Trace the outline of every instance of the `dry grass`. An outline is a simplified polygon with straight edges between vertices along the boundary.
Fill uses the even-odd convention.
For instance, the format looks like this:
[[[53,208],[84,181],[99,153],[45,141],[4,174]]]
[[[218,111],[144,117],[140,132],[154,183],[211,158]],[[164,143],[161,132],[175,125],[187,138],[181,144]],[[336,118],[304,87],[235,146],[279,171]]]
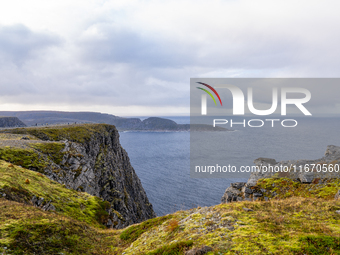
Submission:
[[[168,224],[167,229],[167,231],[172,232],[178,229],[179,227],[179,221],[176,219],[171,219]]]

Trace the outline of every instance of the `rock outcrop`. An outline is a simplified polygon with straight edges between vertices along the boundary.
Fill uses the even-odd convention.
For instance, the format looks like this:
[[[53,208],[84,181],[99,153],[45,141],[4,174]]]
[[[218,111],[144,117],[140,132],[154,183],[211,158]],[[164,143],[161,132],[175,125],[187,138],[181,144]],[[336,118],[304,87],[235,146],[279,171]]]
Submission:
[[[260,169],[262,168],[262,171],[254,172],[251,175],[247,183],[249,187],[250,186],[255,185],[258,179],[267,178],[274,176],[281,177],[286,177],[292,179],[298,180],[303,183],[311,183],[314,179],[318,178],[322,179],[331,178],[340,178],[340,169],[338,168],[340,163],[340,147],[332,145],[328,145],[324,157],[314,160],[291,160],[278,162],[277,163],[275,159],[261,158],[254,160],[255,165]],[[262,167],[267,167],[268,170],[270,167],[275,171],[264,171]],[[336,165],[337,169],[334,169]]]
[[[313,160],[291,160],[278,162],[274,159],[266,158],[259,158],[253,161],[257,167],[258,171],[251,173],[250,177],[247,182],[232,183],[230,187],[227,188],[221,199],[222,203],[241,201],[267,200],[271,197],[274,197],[278,195],[275,190],[275,183],[271,184],[274,186],[269,189],[261,187],[258,182],[260,179],[279,178],[285,178],[297,184],[311,184],[326,185],[329,180],[340,178],[340,147],[332,145],[328,145],[325,154],[325,156],[319,159]],[[290,190],[286,188],[280,190],[288,193]],[[308,189],[313,191],[313,188]]]
[[[40,144],[31,140],[25,141],[26,145],[32,141],[31,147],[35,150],[31,153],[35,152],[40,163],[30,164],[28,168],[42,173],[52,180],[56,181],[71,189],[83,191],[109,202],[111,206],[108,210],[110,217],[106,225],[109,227],[120,228],[152,218],[156,216],[139,179],[130,163],[129,158],[126,152],[121,146],[119,142],[119,134],[116,128],[112,125],[100,124],[90,124],[86,125],[79,125],[56,128],[27,128],[17,129],[6,131],[17,134],[25,134],[32,135],[42,140]]]
[[[20,120],[16,117],[0,117],[0,128],[17,127],[26,127],[26,125]]]

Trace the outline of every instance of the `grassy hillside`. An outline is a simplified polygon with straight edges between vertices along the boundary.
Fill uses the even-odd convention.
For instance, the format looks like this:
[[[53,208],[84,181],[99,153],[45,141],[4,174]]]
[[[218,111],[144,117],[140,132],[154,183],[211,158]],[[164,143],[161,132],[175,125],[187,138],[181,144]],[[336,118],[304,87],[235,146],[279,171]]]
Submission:
[[[83,192],[78,192],[74,190],[65,188],[64,186],[56,182],[52,181],[40,173],[32,171],[13,165],[1,160],[0,163],[0,197],[23,203],[30,204],[33,197],[42,200],[40,207],[44,207],[48,202],[52,203],[55,208],[56,213],[84,222],[94,227],[104,228],[102,221],[107,214],[105,210],[108,202],[103,201],[99,198],[95,197]]]
[[[101,217],[105,217],[105,203],[99,199],[82,192],[70,190],[38,173],[24,168],[12,165],[4,161],[0,161],[0,198],[0,233],[0,253],[7,254],[126,254],[183,254],[187,250],[205,245],[214,248],[209,254],[340,254],[340,214],[336,212],[340,207],[340,202],[330,198],[337,188],[338,183],[333,181],[319,187],[319,193],[316,189],[305,191],[303,196],[293,192],[290,197],[277,200],[223,204],[205,208],[196,208],[149,220],[121,230],[105,230],[101,223]],[[45,211],[40,208],[30,205],[31,196],[43,197],[45,202],[52,201],[56,211]],[[259,181],[268,188],[270,181],[281,181],[282,187],[290,185],[285,179]],[[332,189],[328,195],[318,199],[320,193],[326,187]],[[279,188],[274,191],[288,192],[284,188]],[[19,202],[9,201],[5,198],[10,198]]]

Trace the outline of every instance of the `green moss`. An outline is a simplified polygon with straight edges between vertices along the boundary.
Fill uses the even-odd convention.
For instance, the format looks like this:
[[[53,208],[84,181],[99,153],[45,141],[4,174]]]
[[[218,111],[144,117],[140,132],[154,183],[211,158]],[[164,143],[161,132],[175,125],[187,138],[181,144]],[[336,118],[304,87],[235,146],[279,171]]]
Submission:
[[[92,136],[96,134],[108,134],[109,130],[113,128],[114,126],[106,124],[85,124],[83,125],[66,126],[58,127],[50,127],[28,128],[19,128],[10,130],[11,133],[16,134],[29,134],[43,140],[59,141],[67,139],[67,140],[75,142],[84,143],[85,141],[89,141]]]
[[[42,173],[45,171],[43,169],[47,166],[46,161],[36,152],[32,149],[25,149],[9,147],[2,147],[4,148],[0,148],[0,159],[7,161],[13,164],[21,166],[25,168],[37,171]]]
[[[12,227],[10,237],[13,241],[10,246],[10,249],[14,251],[25,251],[25,254],[56,254],[62,251],[70,253],[78,253],[85,254],[89,249],[93,248],[93,243],[86,236],[84,227],[79,224],[68,222],[63,222],[63,224],[51,222],[43,222],[35,223],[25,223],[22,225],[16,225]]]
[[[48,156],[48,159],[59,165],[60,165],[62,161],[65,154],[65,153],[61,151],[64,149],[65,145],[66,144],[53,142],[54,143],[39,143],[31,144],[31,147]]]
[[[116,247],[118,238],[115,231],[103,231],[91,227],[84,222],[80,222],[60,214],[52,212],[46,212],[40,209],[34,207],[11,201],[0,199],[0,254],[80,254],[115,254],[113,247]]]
[[[170,245],[166,245],[159,248],[154,251],[148,252],[147,255],[180,255],[184,254],[184,251],[191,247],[193,245],[193,241],[179,241],[181,242],[177,242]]]
[[[85,222],[90,225],[104,228],[103,224],[108,218],[107,210],[110,205],[107,201],[103,201],[100,198],[89,195],[89,194],[68,189],[62,185],[49,179],[43,175],[39,173],[22,168],[16,167],[8,167],[8,163],[0,160],[0,193],[4,192],[8,197],[12,197],[13,200],[21,202],[29,202],[33,196],[40,198],[44,198],[44,203],[51,201],[56,208],[56,211],[64,215],[80,221]],[[27,179],[31,180],[29,185],[25,185],[25,180]]]
[[[128,228],[121,233],[120,238],[128,242],[132,242],[139,238],[141,235],[152,228],[156,227],[156,226],[160,225],[165,221],[171,218],[173,216],[169,215],[166,215],[168,216],[164,216],[151,219],[144,222],[138,225],[135,225]]]
[[[111,206],[109,202],[107,201],[101,201],[100,200],[99,205],[101,209],[102,210],[96,210],[96,217],[97,221],[103,224],[104,224],[108,221],[109,217],[109,213],[108,215],[107,211]]]
[[[325,255],[332,254],[340,254],[340,237],[334,237],[323,235],[319,236],[315,236],[309,235],[311,236],[300,237],[301,247],[291,250],[296,254]]]
[[[322,183],[320,180],[316,179],[313,184],[304,184],[293,180],[288,178],[266,178],[258,180],[256,189],[265,189],[264,196],[271,198],[274,194],[276,199],[281,199],[291,197],[311,197],[329,199],[333,199],[335,195],[340,188],[340,184],[338,179],[334,179],[324,180]]]

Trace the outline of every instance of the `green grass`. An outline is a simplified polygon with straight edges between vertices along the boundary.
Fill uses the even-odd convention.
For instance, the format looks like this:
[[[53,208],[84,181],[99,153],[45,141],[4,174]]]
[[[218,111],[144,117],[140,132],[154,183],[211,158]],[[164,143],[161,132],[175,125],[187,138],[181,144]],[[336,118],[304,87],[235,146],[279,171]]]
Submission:
[[[103,134],[108,133],[111,128],[112,130],[113,125],[103,124],[86,124],[82,125],[78,125],[55,127],[50,127],[28,128],[18,128],[5,131],[10,132],[14,134],[29,134],[34,136],[42,140],[59,141],[66,139],[73,142],[83,143],[90,140],[93,135],[98,134]]]
[[[107,254],[120,254],[113,251],[119,244],[118,242],[117,231],[109,230],[103,230],[92,227],[87,224],[55,212],[45,212],[38,208],[21,203],[0,199],[0,254],[6,250],[5,254],[65,254],[94,254],[98,255]]]
[[[83,192],[80,192],[66,188],[62,185],[49,179],[45,176],[39,173],[15,166],[11,166],[8,162],[0,161],[0,193],[6,193],[8,197],[12,197],[13,200],[26,203],[30,201],[33,196],[44,198],[44,204],[51,200],[56,209],[57,212],[64,215],[72,218],[100,228],[104,228],[103,223],[107,221],[108,217],[108,213],[106,211],[110,206],[108,202],[96,197]],[[27,179],[29,180],[29,184],[25,184]]]
[[[0,148],[0,159],[4,160],[13,164],[21,166],[28,169],[34,170],[39,172],[43,172],[43,170],[46,166],[46,162],[41,155],[40,155],[35,151],[32,149],[25,149],[9,147],[2,147],[4,148]]]
[[[310,235],[308,236],[302,237],[300,238],[301,246],[300,248],[291,250],[296,254],[302,254],[317,255],[340,254],[340,239],[339,237],[335,237],[323,235],[315,236]]]
[[[256,188],[261,189],[266,189],[264,195],[270,198],[273,197],[273,192],[277,193],[276,198],[282,199],[290,197],[310,197],[328,199],[333,199],[335,195],[340,188],[340,183],[338,179],[332,179],[326,180],[322,182],[317,179],[315,180],[313,185],[300,183],[301,182],[294,181],[288,178],[266,178],[258,181]]]
[[[145,221],[140,224],[129,227],[121,233],[120,238],[125,241],[129,242],[133,242],[139,238],[142,234],[150,230],[150,229],[160,225],[167,220],[171,218],[171,215],[166,215],[168,216],[164,216],[151,219]]]
[[[184,251],[189,249],[193,244],[193,241],[180,241],[182,242],[177,242],[170,245],[166,245],[159,248],[154,251],[146,253],[148,254],[146,255],[180,255],[184,254]]]
[[[46,155],[47,155],[48,159],[59,165],[61,164],[63,157],[65,154],[65,153],[61,151],[64,149],[65,145],[64,143],[50,142],[52,143],[34,143],[30,145],[32,147],[42,153]]]

